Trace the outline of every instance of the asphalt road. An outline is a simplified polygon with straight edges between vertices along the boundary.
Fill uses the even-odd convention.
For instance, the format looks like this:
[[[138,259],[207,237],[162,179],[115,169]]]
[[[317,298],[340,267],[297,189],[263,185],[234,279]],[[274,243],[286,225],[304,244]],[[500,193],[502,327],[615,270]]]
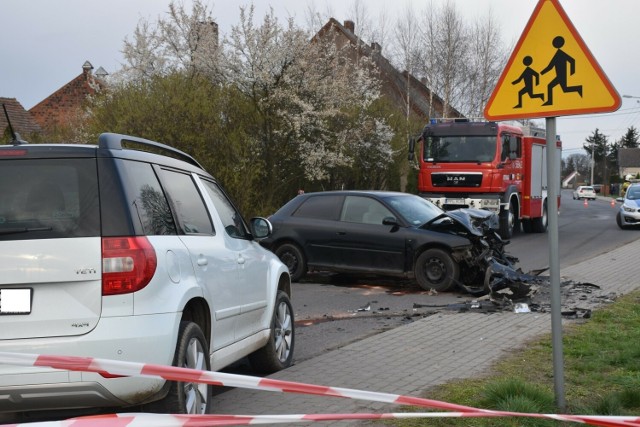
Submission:
[[[561,194],[560,212],[558,218],[559,260],[561,267],[575,264],[623,245],[640,237],[640,230],[622,230],[616,225],[615,217],[620,204],[614,201],[614,206],[608,201],[598,199],[594,201],[590,199],[585,206],[584,200],[572,200],[571,190],[563,190]],[[512,239],[506,250],[520,259],[519,266],[525,271],[549,268],[549,241],[547,233],[539,234],[530,234],[518,233]]]

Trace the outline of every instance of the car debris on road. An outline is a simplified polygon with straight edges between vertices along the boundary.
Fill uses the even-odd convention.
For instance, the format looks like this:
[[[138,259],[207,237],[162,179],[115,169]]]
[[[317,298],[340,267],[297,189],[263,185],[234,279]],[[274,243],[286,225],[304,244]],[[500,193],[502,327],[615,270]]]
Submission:
[[[487,313],[493,313],[501,311],[511,311],[515,313],[546,313],[551,311],[550,298],[550,284],[549,277],[543,276],[533,276],[526,274],[519,274],[508,279],[503,277],[504,282],[517,277],[518,280],[508,282],[504,287],[485,296],[481,299],[476,299],[460,303],[439,305],[414,303],[413,309],[443,309],[464,312],[471,311]],[[591,317],[592,308],[597,305],[614,302],[618,295],[613,294],[601,295],[598,291],[602,289],[599,285],[588,283],[578,283],[571,281],[565,281],[561,283],[562,298],[563,298],[561,313],[563,317],[575,319],[582,318],[586,319]]]

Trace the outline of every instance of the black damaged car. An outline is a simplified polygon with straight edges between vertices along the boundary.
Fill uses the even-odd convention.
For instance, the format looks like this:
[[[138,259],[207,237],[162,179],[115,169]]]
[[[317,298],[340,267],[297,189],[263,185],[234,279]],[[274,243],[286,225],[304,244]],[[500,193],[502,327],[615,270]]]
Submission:
[[[327,271],[343,273],[363,273],[412,278],[425,290],[446,291],[461,288],[475,295],[487,294],[491,289],[492,271],[510,270],[516,260],[504,252],[505,242],[496,234],[497,218],[492,212],[475,209],[462,209],[446,212],[419,196],[398,192],[372,191],[329,191],[301,194],[292,199],[269,218],[273,226],[273,234],[260,243],[276,254],[289,268],[292,280],[298,281],[309,271]]]

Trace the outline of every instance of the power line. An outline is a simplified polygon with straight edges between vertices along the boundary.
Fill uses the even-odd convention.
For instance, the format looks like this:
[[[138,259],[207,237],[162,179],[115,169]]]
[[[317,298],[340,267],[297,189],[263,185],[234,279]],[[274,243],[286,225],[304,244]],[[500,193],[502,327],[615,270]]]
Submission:
[[[606,113],[586,115],[582,115],[566,116],[562,117],[563,120],[579,119],[600,118],[605,118],[614,116],[623,115],[638,114],[640,107],[631,107],[633,108],[621,109],[617,110],[617,112],[613,113]],[[630,112],[622,112],[624,111],[628,111],[631,110],[634,110]]]

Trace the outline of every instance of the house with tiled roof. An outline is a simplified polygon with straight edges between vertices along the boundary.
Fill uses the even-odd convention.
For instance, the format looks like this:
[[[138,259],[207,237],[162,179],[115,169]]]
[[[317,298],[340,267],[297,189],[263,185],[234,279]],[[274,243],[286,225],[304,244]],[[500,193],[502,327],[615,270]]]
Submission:
[[[6,115],[4,109],[0,106],[0,144],[8,143],[12,139],[11,136],[6,116],[8,115],[13,131],[19,134],[22,139],[28,139],[34,134],[38,134],[42,132],[40,125],[36,122],[32,116],[21,104],[16,98],[10,98],[0,97],[0,105],[3,105],[7,113]]]
[[[82,73],[56,91],[29,110],[34,119],[45,132],[52,132],[61,126],[74,122],[81,112],[81,108],[85,102],[88,96],[92,95],[105,88],[105,84],[103,78],[107,73],[100,67],[95,76],[92,71],[94,66],[87,60],[82,67]]]
[[[313,38],[333,37],[337,47],[341,49],[347,45],[351,45],[353,55],[369,57],[377,67],[382,86],[382,92],[386,96],[406,114],[407,106],[407,96],[409,99],[410,111],[424,121],[433,118],[460,118],[464,116],[452,106],[446,106],[442,98],[430,90],[424,82],[405,71],[398,71],[381,53],[381,46],[377,43],[367,44],[355,34],[355,25],[353,21],[347,20],[342,24],[333,18],[328,21]]]
[[[640,171],[640,148],[620,148],[618,151],[618,156],[619,176],[623,177],[629,174],[636,176]]]

